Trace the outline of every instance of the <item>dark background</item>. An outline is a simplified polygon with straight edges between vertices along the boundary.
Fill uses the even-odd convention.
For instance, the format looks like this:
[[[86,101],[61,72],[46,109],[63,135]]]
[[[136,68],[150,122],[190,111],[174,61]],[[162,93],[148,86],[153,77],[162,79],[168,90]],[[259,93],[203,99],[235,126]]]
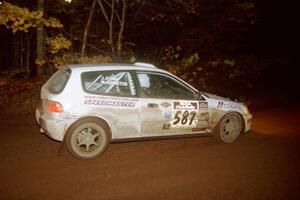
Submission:
[[[200,89],[215,91],[226,90],[232,92],[277,92],[281,91],[292,93],[299,89],[298,77],[299,37],[299,31],[298,27],[299,21],[298,2],[294,1],[266,0],[252,1],[255,5],[255,9],[250,9],[253,14],[250,18],[245,17],[248,11],[239,10],[232,5],[239,3],[243,3],[248,1],[222,0],[211,1],[205,0],[196,1],[201,5],[196,9],[196,15],[183,11],[182,5],[176,4],[172,7],[168,7],[167,1],[158,1],[154,0],[144,6],[130,8],[123,41],[134,43],[134,46],[124,48],[125,55],[134,55],[138,61],[151,62],[165,69],[165,64],[174,64],[173,60],[168,63],[161,60],[160,53],[162,48],[169,45],[182,47],[181,57],[188,56],[195,52],[199,54],[200,60],[186,74],[190,74],[200,66],[205,69],[203,73],[199,71],[192,81],[189,81],[189,76],[185,79]],[[71,53],[79,52],[81,44],[80,38],[85,24],[92,1],[74,1],[70,4],[65,4],[61,0],[55,1],[45,1],[45,16],[50,17],[57,17],[64,25],[64,29],[59,31],[72,41]],[[3,26],[0,26],[0,38],[1,42],[0,49],[0,68],[2,72],[20,67],[20,63],[16,58],[20,54],[13,44],[15,37],[21,38],[22,33],[13,34]],[[90,44],[96,44],[101,39],[107,37],[107,27],[101,12],[97,7],[92,23],[88,39]],[[231,69],[226,67],[215,69],[208,66],[209,61],[219,59],[234,59],[242,74],[234,79],[228,78],[227,74]],[[35,66],[36,50],[35,32],[33,30],[30,51],[30,65]],[[7,1],[22,7],[27,6],[31,11],[36,9],[37,1]],[[87,48],[87,55],[97,55],[103,53],[92,48]],[[151,17],[155,17],[158,12],[166,14],[164,19],[151,21]],[[240,23],[230,23],[223,20],[231,17],[245,21]],[[173,16],[179,16],[183,19],[180,25],[173,20]],[[107,47],[97,45],[98,49],[107,51]],[[216,74],[213,76],[204,76],[204,72]],[[256,20],[254,25],[249,23],[252,19]],[[128,62],[125,57],[122,61]],[[75,35],[70,36],[71,32]]]

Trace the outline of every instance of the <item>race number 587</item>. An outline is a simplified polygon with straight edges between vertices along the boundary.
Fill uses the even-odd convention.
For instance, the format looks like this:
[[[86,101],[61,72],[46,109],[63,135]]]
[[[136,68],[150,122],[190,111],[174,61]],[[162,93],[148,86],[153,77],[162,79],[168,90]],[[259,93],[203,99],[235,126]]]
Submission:
[[[191,125],[196,115],[196,112],[194,111],[188,112],[190,111],[185,110],[182,114],[182,111],[177,111],[175,114],[174,118],[173,125],[177,125],[179,123],[182,125],[184,125],[188,123],[188,125]]]

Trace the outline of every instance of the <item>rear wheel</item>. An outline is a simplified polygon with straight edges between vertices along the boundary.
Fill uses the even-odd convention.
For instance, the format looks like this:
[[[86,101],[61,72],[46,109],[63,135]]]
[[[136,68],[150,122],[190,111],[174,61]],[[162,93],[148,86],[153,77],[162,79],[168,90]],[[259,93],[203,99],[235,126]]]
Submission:
[[[109,140],[108,134],[109,130],[104,123],[99,120],[92,118],[87,118],[74,123],[69,129],[66,134],[65,142],[70,153],[75,157],[80,159],[84,159],[93,158],[99,155],[104,152],[107,147]]]
[[[225,143],[231,143],[235,141],[239,136],[242,130],[242,121],[241,116],[237,113],[228,113],[221,119],[214,132],[214,136],[220,141],[224,142]]]

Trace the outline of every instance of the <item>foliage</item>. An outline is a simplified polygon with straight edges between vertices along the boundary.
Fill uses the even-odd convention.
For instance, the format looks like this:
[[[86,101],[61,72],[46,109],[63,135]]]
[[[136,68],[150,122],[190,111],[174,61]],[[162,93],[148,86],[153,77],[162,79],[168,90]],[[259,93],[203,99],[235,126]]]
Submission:
[[[238,2],[235,4],[235,8],[232,11],[232,12],[228,18],[228,21],[237,23],[237,24],[250,22],[250,24],[254,24],[257,22],[256,13],[255,11],[256,5],[254,2],[250,1],[246,1],[244,2]]]
[[[109,56],[104,55],[88,56],[81,56],[80,54],[72,53],[66,53],[61,56],[54,56],[54,58],[50,61],[54,66],[55,68],[59,68],[64,66],[67,64],[75,64],[79,63],[86,64],[108,63],[112,61],[111,57]]]
[[[36,65],[42,67],[40,66],[44,66],[44,63],[45,65],[47,61],[45,59],[39,58],[41,59],[36,59],[35,62]]]
[[[54,36],[47,39],[47,58],[35,60],[37,66],[49,66],[54,69],[69,63],[95,63],[112,62],[112,57],[106,55],[114,52],[115,57],[121,56],[116,62],[128,61],[132,63],[136,62],[137,57],[145,61],[155,63],[176,74],[187,81],[204,88],[210,85],[218,85],[212,81],[219,81],[227,85],[244,78],[245,71],[251,68],[244,67],[253,65],[243,65],[238,56],[250,52],[254,34],[252,28],[257,21],[255,0],[210,1],[188,0],[132,0],[97,0],[96,8],[90,29],[87,35],[86,55],[94,55],[99,51],[101,55],[80,57],[79,52],[80,47],[83,43],[84,26],[87,21],[88,13],[91,9],[91,1],[76,0],[69,4],[62,0],[57,1],[45,1],[45,16],[57,16],[67,26],[63,27],[59,20],[55,18],[45,18],[43,13],[23,8],[4,2],[0,6],[0,23],[14,32],[20,31],[26,38],[29,34],[23,33],[34,30],[42,24],[46,27],[63,28],[60,32],[65,35],[58,35],[56,29],[46,29],[48,36]],[[32,43],[29,52],[33,52],[36,44]],[[23,36],[23,49],[26,41]],[[30,43],[35,39],[33,34]],[[103,9],[99,4],[102,3]]]
[[[190,74],[195,75],[194,69],[193,67],[199,60],[200,59],[198,53],[194,53],[189,56],[185,58],[185,56],[179,63],[176,67],[174,72],[174,67],[173,65],[173,69],[169,67],[169,70],[173,71],[175,74],[179,74],[181,77],[182,78],[186,80],[191,83],[194,80],[192,79],[187,80],[188,75]]]
[[[189,17],[190,16],[195,16],[199,14],[198,10],[200,6],[200,4],[199,0],[168,0],[162,1],[152,0],[148,0],[147,3],[148,8],[151,8],[147,12],[152,14],[144,15],[144,17],[148,20],[154,22],[174,22],[181,26],[184,25],[185,19]]]
[[[213,88],[212,85],[224,85],[222,86],[230,88],[233,86],[237,88],[238,87],[244,88],[253,86],[249,81],[249,77],[247,77],[247,73],[249,73],[249,69],[253,73],[257,73],[251,68],[249,68],[249,63],[245,63],[244,58],[236,58],[218,57],[201,64],[201,66],[197,68],[198,71],[201,75],[202,82],[201,83],[201,88],[206,89],[209,87]],[[239,62],[236,60],[239,59]]]
[[[200,59],[199,53],[194,53],[190,55],[179,59],[176,63],[170,64],[165,64],[167,70],[185,80],[201,90],[218,90],[218,88],[227,88],[227,90],[233,87],[236,88],[250,88],[254,85],[248,75],[250,70],[254,75],[259,73],[252,68],[249,68],[249,63],[245,61],[244,57],[240,58],[217,57],[213,59],[206,57]],[[236,60],[239,59],[239,61]]]
[[[23,77],[19,77],[18,73],[21,73],[21,71],[13,69],[6,73],[0,74],[0,107],[3,112],[6,109],[11,111],[12,108],[17,116],[21,112],[25,112],[27,113],[32,111],[36,106],[39,100],[40,90],[42,84],[50,77],[43,77],[42,80],[36,79],[24,79]],[[1,84],[1,82],[4,83],[5,84]]]
[[[78,58],[77,58],[75,62],[78,63],[94,64],[103,63],[108,63],[112,61],[112,60],[110,56],[98,55],[96,56],[81,56]]]
[[[182,62],[183,66],[188,67],[192,66],[193,65],[200,59],[198,53],[195,53],[186,58],[183,58]]]
[[[1,78],[0,83],[0,87],[7,85],[7,81],[6,80],[2,80]]]
[[[200,2],[197,0],[188,0],[190,1],[182,0],[167,0],[166,3],[169,7],[174,7],[178,6],[184,9],[185,12],[190,13],[196,14],[198,6],[200,6]]]
[[[64,49],[67,50],[71,47],[71,41],[67,39],[62,35],[61,34],[59,35],[54,37],[48,38],[47,38],[46,42],[47,44],[50,48],[50,53],[54,54],[59,52],[59,51]]]
[[[229,66],[234,67],[236,63],[234,59],[226,59],[223,61],[224,65],[225,65]]]
[[[131,64],[132,63],[135,63],[137,59],[136,58],[135,56],[131,56],[129,60]]]
[[[196,52],[191,54],[187,56],[183,56],[183,48],[178,45],[174,47],[175,46],[167,45],[169,46],[164,46],[160,51],[160,61],[161,65],[165,66],[166,69],[172,73],[177,75],[191,83],[193,80],[187,78],[189,74],[194,74],[194,70],[193,67],[200,59],[199,54]]]
[[[166,60],[177,60],[179,58],[181,51],[182,50],[180,46],[172,47],[174,46],[166,46],[164,49],[165,58],[164,56],[163,59]]]
[[[15,68],[11,69],[3,73],[4,77],[8,79],[20,78],[24,78],[26,75],[26,69],[22,68]]]
[[[58,19],[54,18],[51,18],[47,19],[43,17],[43,13],[39,11],[30,11],[29,9],[20,7],[6,2],[3,2],[0,6],[0,25],[5,25],[7,29],[11,29],[14,34],[18,31],[28,32],[30,28],[35,28],[40,24],[41,24],[47,27],[56,28],[62,28],[63,26]]]
[[[178,63],[182,53],[182,48],[179,46],[174,47],[174,46],[169,45],[161,48],[160,58],[161,58],[163,63],[174,64]]]
[[[181,46],[177,45],[177,46],[166,45],[168,46],[164,46],[160,51],[160,56],[159,58],[162,65],[167,65],[169,70],[175,73],[177,73],[177,71],[184,71],[187,69],[186,68],[190,67],[196,63],[199,59],[199,57],[198,53],[194,53],[186,57],[183,56],[183,52],[184,52]]]
[[[239,3],[236,5],[244,9],[245,10],[254,9],[255,7],[255,3],[253,2],[242,2],[244,3]]]

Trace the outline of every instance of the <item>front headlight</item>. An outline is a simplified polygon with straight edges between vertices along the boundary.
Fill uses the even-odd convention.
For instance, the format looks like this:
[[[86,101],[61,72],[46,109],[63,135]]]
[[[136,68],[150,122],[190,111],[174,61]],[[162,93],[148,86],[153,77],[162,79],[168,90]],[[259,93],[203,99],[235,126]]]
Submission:
[[[243,110],[244,114],[250,114],[250,112],[247,106],[245,106]]]

